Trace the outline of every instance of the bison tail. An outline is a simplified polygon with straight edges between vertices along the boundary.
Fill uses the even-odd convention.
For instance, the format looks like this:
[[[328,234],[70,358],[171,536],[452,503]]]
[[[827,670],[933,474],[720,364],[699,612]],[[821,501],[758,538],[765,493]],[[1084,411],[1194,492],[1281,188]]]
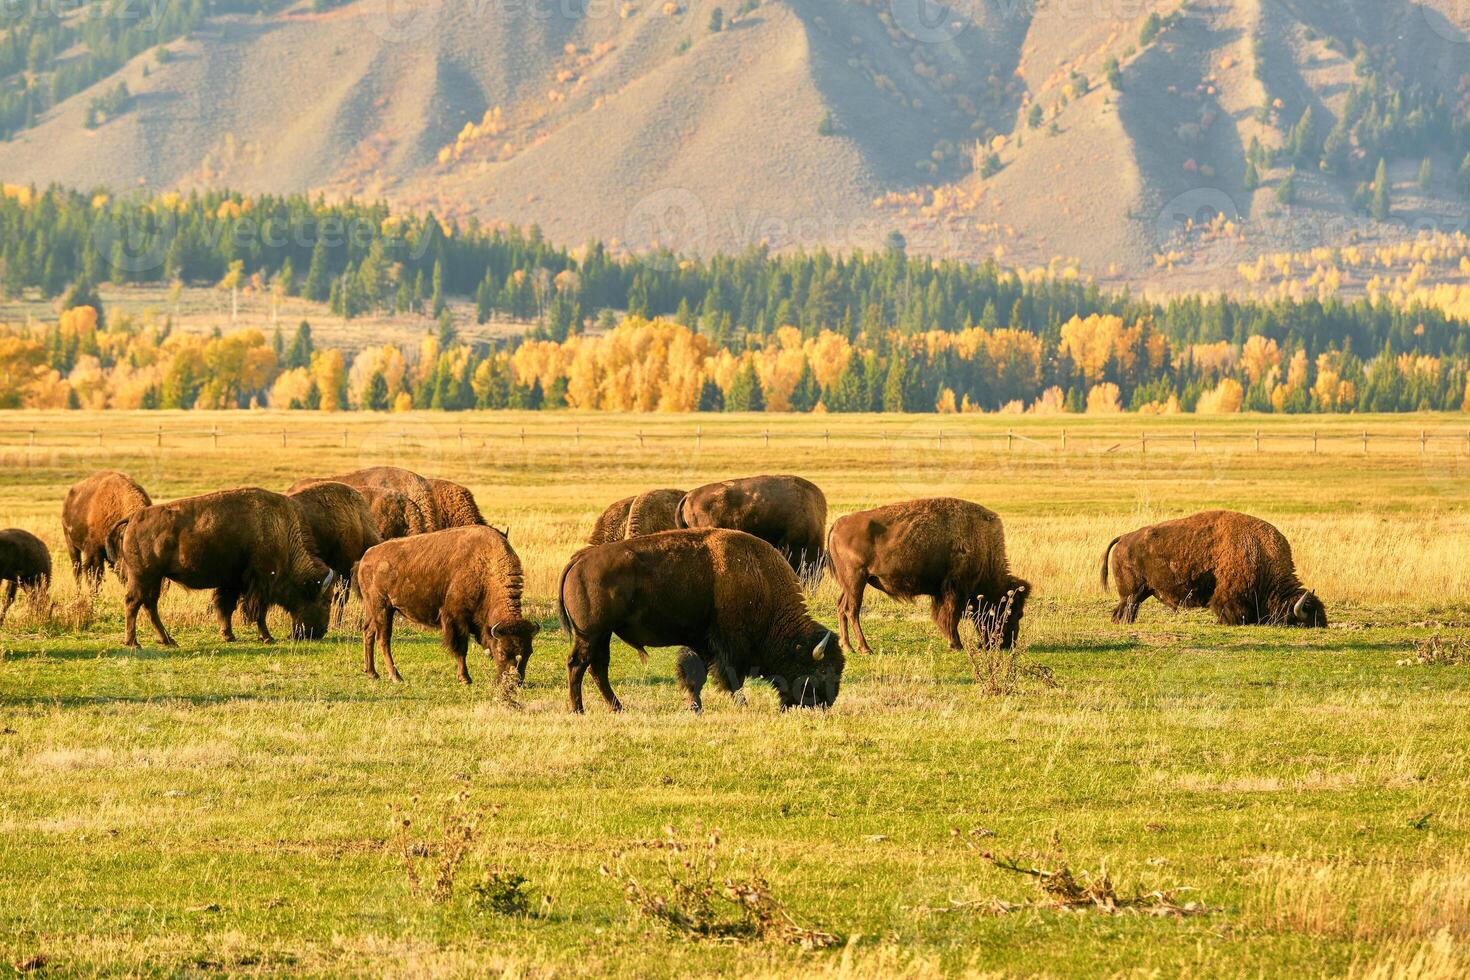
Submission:
[[[560,575],[556,601],[556,612],[562,629],[570,640],[575,636],[574,627],[567,611],[564,599],[564,587],[567,576],[580,555],[573,556],[568,562]]]
[[[1121,539],[1121,535],[1112,540],[1105,551],[1102,561],[1101,574],[1101,583],[1103,588],[1107,590],[1109,583],[1109,572],[1110,556],[1113,549]]]

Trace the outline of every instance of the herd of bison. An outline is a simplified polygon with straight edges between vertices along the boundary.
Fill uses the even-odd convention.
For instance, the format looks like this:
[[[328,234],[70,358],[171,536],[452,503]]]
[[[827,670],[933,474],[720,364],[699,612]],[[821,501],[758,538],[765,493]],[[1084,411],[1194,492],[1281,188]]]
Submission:
[[[960,622],[970,616],[985,640],[1006,649],[1015,643],[1031,585],[1010,573],[1001,518],[983,506],[950,497],[912,500],[845,515],[827,527],[827,500],[816,485],[796,476],[764,476],[713,483],[691,491],[656,489],[612,503],[596,521],[587,546],[573,554],[560,574],[555,611],[569,642],[569,707],[582,711],[582,680],[588,671],[611,709],[622,708],[609,682],[610,641],[614,634],[646,657],[646,647],[682,646],[675,665],[680,686],[695,711],[706,679],[734,694],[750,676],[770,681],[784,706],[825,707],[836,699],[846,651],[871,652],[859,618],[868,585],[896,598],[931,597],[934,623],[952,648],[961,649]],[[116,470],[96,473],[70,488],[62,509],[64,536],[76,579],[95,592],[110,565],[125,588],[126,645],[137,646],[136,618],[144,610],[161,644],[175,645],[157,610],[164,581],[210,591],[223,638],[231,642],[237,608],[269,643],[267,612],[275,605],[289,613],[296,638],[321,638],[352,589],[362,601],[364,673],[377,679],[376,653],[393,681],[402,681],[391,654],[395,614],[440,631],[464,684],[471,638],[487,650],[505,684],[523,682],[539,625],[522,615],[523,567],[506,533],[489,526],[467,488],[394,466],[296,482],[284,495],[259,488],[232,489],[156,504],[134,480]],[[1119,596],[1113,621],[1129,624],[1150,595],[1172,608],[1209,607],[1220,623],[1326,627],[1324,604],[1297,579],[1289,543],[1273,525],[1242,513],[1211,511],[1142,528],[1112,540],[1102,558],[1103,586],[1111,575]],[[0,625],[21,587],[45,592],[53,566],[45,544],[25,530],[0,530]],[[837,635],[812,619],[802,589],[828,570],[840,586]]]

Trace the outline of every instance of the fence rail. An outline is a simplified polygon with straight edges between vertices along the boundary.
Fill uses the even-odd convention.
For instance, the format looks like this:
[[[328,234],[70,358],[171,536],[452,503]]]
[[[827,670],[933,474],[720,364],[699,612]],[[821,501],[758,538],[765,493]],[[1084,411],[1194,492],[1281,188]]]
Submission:
[[[73,428],[39,424],[0,426],[0,450],[10,455],[59,449],[232,449],[247,442],[284,448],[349,450],[366,443],[433,446],[471,451],[492,447],[711,448],[802,444],[830,448],[837,443],[889,444],[956,452],[1114,454],[1163,452],[1346,453],[1361,455],[1453,453],[1470,456],[1470,429],[1401,431],[1290,429],[1177,429],[1117,431],[1061,428],[1033,434],[1018,430],[915,423],[860,429],[853,427],[753,427],[749,424],[640,427],[626,425],[526,425],[477,422],[462,425],[416,422],[405,426],[379,420],[355,422],[344,426],[306,422],[280,425],[244,419],[238,424],[165,424]]]

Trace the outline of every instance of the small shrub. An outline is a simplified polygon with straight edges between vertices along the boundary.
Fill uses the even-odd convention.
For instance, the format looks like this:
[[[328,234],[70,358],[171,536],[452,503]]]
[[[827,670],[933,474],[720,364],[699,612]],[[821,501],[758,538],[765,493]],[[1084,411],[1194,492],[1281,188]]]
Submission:
[[[624,863],[622,854],[614,854],[611,866],[605,865],[599,871],[619,882],[627,902],[638,916],[660,925],[672,934],[693,938],[726,941],[761,941],[795,945],[807,950],[833,947],[844,941],[838,935],[802,925],[772,893],[768,882],[760,873],[738,874],[721,857],[719,831],[711,831],[702,842],[688,844],[680,840],[671,828],[665,828],[665,839],[656,845],[665,855],[666,891],[655,890],[631,872]]]
[[[967,629],[961,628],[962,645],[970,663],[974,680],[990,694],[1005,695],[1012,693],[1020,676],[1036,677],[1047,687],[1056,687],[1055,677],[1048,667],[1028,661],[1025,644],[1018,638],[1009,649],[1004,648],[1004,627],[1009,618],[1017,595],[1012,590],[1001,603],[986,613],[973,608],[965,618]]]
[[[1470,638],[1462,637],[1447,637],[1439,633],[1427,639],[1416,641],[1412,657],[1396,662],[1401,666],[1459,666],[1470,663]]]
[[[476,882],[470,886],[468,904],[472,911],[510,917],[529,917],[532,913],[530,894],[525,890],[530,880],[517,872],[500,869],[490,869]],[[543,896],[543,908],[550,905],[550,896]]]

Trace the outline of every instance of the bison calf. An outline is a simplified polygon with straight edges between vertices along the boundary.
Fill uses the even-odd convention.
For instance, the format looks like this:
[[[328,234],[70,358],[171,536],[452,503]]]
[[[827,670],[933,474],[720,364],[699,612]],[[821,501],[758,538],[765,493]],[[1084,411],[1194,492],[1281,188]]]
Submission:
[[[0,530],[0,583],[4,583],[4,595],[0,602],[0,625],[4,621],[19,589],[23,588],[33,595],[44,595],[48,588],[52,572],[50,552],[41,540],[29,532],[19,529]]]
[[[523,682],[538,625],[523,618],[521,602],[523,579],[521,561],[500,531],[481,526],[452,529],[385,542],[369,550],[357,567],[356,585],[364,607],[364,673],[377,679],[373,648],[380,648],[392,681],[402,681],[391,652],[394,613],[401,613],[416,623],[441,630],[444,644],[456,658],[460,682],[472,683],[467,668],[468,641],[473,637],[497,663],[502,681],[515,678]]]
[[[699,487],[685,495],[676,512],[677,526],[681,528],[723,528],[744,531],[769,543],[778,549],[797,573],[815,579],[821,575],[821,553],[826,525],[827,503],[822,491],[808,480],[794,476],[779,475],[730,480]]]
[[[126,646],[136,647],[136,617],[140,608],[146,611],[162,644],[176,646],[159,617],[158,606],[163,580],[171,580],[189,589],[214,589],[213,602],[224,640],[234,641],[233,614],[243,601],[245,616],[255,622],[262,642],[273,642],[265,620],[271,605],[282,605],[293,617],[293,634],[313,639],[327,632],[333,572],[312,553],[313,543],[301,505],[290,497],[257,488],[240,488],[187,498],[145,508],[117,524],[108,536],[108,556],[125,574]]]
[[[106,553],[106,536],[118,522],[151,505],[152,501],[144,489],[127,475],[117,471],[102,471],[90,476],[71,487],[64,502],[62,520],[65,539],[75,578],[78,582],[87,582],[94,592],[100,587],[103,573],[108,564]]]
[[[950,497],[908,501],[847,515],[835,521],[828,535],[827,560],[843,592],[838,603],[840,638],[845,649],[853,649],[852,636],[861,652],[871,653],[859,619],[868,584],[899,600],[911,600],[919,596],[932,597],[932,618],[952,649],[961,650],[959,622],[972,609],[980,629],[997,631],[1002,648],[1010,649],[1015,643],[1031,586],[1009,572],[1002,521],[994,512],[975,504]]]
[[[1289,543],[1277,528],[1258,518],[1230,511],[1210,511],[1142,528],[1114,539],[1104,554],[1101,575],[1103,587],[1108,588],[1110,567],[1120,600],[1112,613],[1113,622],[1133,623],[1140,604],[1153,595],[1171,609],[1208,607],[1221,625],[1263,625],[1327,627],[1324,603],[1298,581]]]
[[[775,686],[783,706],[829,706],[837,696],[844,661],[830,631],[810,619],[798,577],[771,545],[741,531],[685,528],[582,549],[572,557],[560,576],[557,605],[559,619],[573,645],[568,663],[570,708],[582,712],[582,681],[589,668],[602,696],[615,712],[622,708],[609,683],[610,643],[614,634],[646,657],[646,647],[687,646],[678,672],[691,708],[699,710],[703,678],[712,671],[729,691],[738,691],[748,676],[762,677]]]

